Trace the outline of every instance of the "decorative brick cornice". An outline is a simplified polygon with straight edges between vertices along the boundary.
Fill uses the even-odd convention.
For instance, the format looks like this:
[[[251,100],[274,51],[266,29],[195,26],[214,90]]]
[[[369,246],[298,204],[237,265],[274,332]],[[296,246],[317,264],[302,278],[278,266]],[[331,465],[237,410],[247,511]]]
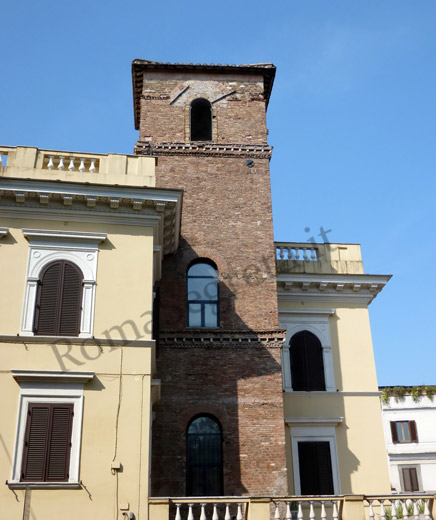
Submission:
[[[280,348],[285,339],[286,333],[285,329],[267,330],[251,330],[243,331],[239,330],[205,329],[189,329],[191,330],[173,331],[160,331],[159,340],[161,346],[215,346],[221,346],[225,345],[234,346],[253,346],[266,344]]]
[[[182,156],[190,155],[212,157],[241,157],[263,159],[271,159],[273,147],[264,144],[231,143],[225,144],[221,144],[210,142],[169,142],[151,143],[142,141],[138,141],[135,146],[135,154],[140,155],[154,156],[173,155]]]

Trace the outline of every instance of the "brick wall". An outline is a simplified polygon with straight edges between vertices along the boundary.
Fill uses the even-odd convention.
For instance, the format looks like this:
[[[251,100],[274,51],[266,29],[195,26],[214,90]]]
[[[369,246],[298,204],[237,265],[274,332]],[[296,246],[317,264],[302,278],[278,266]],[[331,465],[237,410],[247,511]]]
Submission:
[[[266,126],[262,76],[238,77],[215,74],[180,74],[160,71],[150,77],[145,74],[140,119],[140,139],[136,147],[137,153],[157,155],[156,187],[184,189],[180,246],[176,254],[165,257],[160,285],[160,351],[157,363],[157,376],[162,382],[161,400],[154,406],[152,482],[152,494],[158,496],[179,496],[185,494],[186,454],[186,427],[196,414],[212,414],[221,422],[224,438],[224,494],[281,495],[287,494],[283,405],[280,358],[281,334],[278,330],[278,317],[269,169],[270,150],[266,142]],[[198,257],[205,257],[215,261],[219,275],[220,329],[186,329],[186,272],[190,262]],[[189,143],[189,104],[196,97],[204,97],[213,102],[213,142]],[[258,340],[267,330],[275,341]],[[164,340],[170,332],[179,336],[171,342]],[[187,143],[175,149],[173,143]],[[254,161],[254,166],[247,166],[247,159]]]

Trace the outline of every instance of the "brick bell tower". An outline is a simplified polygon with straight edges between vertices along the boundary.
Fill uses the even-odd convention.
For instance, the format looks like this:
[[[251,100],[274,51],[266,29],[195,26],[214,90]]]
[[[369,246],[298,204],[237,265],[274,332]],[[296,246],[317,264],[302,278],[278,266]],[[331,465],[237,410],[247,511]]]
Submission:
[[[152,439],[152,496],[257,495],[286,495],[287,487],[280,347],[284,338],[278,320],[269,166],[272,148],[267,145],[266,111],[276,69],[272,64],[232,65],[173,64],[136,60],[132,64],[135,122],[140,135],[134,153],[157,157],[156,173],[157,187],[182,189],[184,193],[180,245],[176,253],[165,258],[159,288],[159,353],[157,361],[157,376],[161,381],[161,399],[155,406]]]

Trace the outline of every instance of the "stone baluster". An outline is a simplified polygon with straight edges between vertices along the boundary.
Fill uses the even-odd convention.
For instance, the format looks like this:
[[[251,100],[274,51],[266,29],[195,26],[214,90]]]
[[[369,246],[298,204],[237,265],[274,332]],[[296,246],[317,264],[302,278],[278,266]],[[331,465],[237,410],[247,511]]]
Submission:
[[[238,503],[237,506],[237,515],[236,519],[239,520],[243,520],[242,508],[242,504],[240,503]]]
[[[217,504],[215,502],[213,505],[213,511],[212,520],[218,520]]]
[[[299,520],[303,520],[304,518],[303,513],[302,502],[300,501],[298,501],[298,508],[297,519]]]
[[[225,518],[225,520],[231,520],[230,511],[230,505],[228,502],[226,505]]]
[[[401,505],[403,514],[403,518],[404,520],[408,520],[409,519],[408,508],[407,510],[408,503],[407,505],[407,500],[405,500],[403,501],[405,502],[401,501]]]
[[[369,520],[374,520],[375,518],[373,507],[373,501],[371,500],[369,500],[369,512],[368,517],[369,515]]]
[[[397,515],[397,505],[395,500],[392,500],[391,503],[391,516],[392,520],[398,520]]]
[[[424,519],[427,520],[431,520],[431,516],[429,506],[429,501],[428,499],[424,501],[425,506],[424,507]]]
[[[291,247],[287,247],[286,249],[287,253],[287,259],[290,260],[292,259],[292,249]]]
[[[300,260],[300,252],[299,248],[296,247],[295,250],[295,260]]]
[[[82,158],[81,156],[80,161],[79,171],[82,173],[85,171],[85,160],[86,160],[83,156]]]
[[[275,504],[275,507],[274,520],[280,520],[280,516],[279,505],[277,501]]]
[[[419,505],[418,500],[413,500],[413,515],[416,520],[418,520],[419,516]]]
[[[68,168],[69,171],[74,171],[75,165],[74,163],[75,159],[74,157],[70,157],[70,162]]]
[[[179,503],[174,504],[176,505],[176,511],[175,520],[181,520],[181,515],[180,510],[181,504]]]
[[[309,520],[315,520],[315,513],[314,508],[313,501],[310,501],[309,516]]]
[[[338,520],[339,516],[338,509],[338,502],[334,501],[333,504],[333,512],[332,516],[333,520]]]
[[[64,156],[60,156],[59,159],[58,170],[64,170],[64,158],[65,160]]]
[[[309,261],[308,252],[308,248],[304,247],[303,248],[303,260],[307,261],[308,259]]]
[[[313,247],[312,249],[311,247],[311,259],[312,261],[316,261],[317,259],[317,249]]]
[[[206,503],[201,503],[201,509],[200,520],[206,520],[206,516],[205,511]]]
[[[54,160],[53,162],[54,157],[53,155],[49,155],[49,161],[47,167],[50,171],[51,170],[54,168]]]
[[[189,503],[191,504],[188,504],[189,511],[188,512],[188,520],[194,520],[193,512],[193,508],[194,504],[193,503]]]
[[[0,153],[0,166],[3,166],[3,156],[1,152]]]
[[[90,173],[94,173],[96,170],[95,164],[96,160],[97,159],[91,159],[90,162],[91,162],[89,170]]]
[[[321,520],[327,520],[326,510],[325,506],[325,502],[323,500],[321,503]]]
[[[288,520],[292,520],[292,515],[290,506],[290,502],[286,502],[286,512],[285,519]]]
[[[384,505],[384,501],[382,500],[380,500],[380,517],[382,520],[386,520],[386,513]]]
[[[279,253],[279,259],[282,260],[284,259],[284,248],[280,246],[278,247]]]

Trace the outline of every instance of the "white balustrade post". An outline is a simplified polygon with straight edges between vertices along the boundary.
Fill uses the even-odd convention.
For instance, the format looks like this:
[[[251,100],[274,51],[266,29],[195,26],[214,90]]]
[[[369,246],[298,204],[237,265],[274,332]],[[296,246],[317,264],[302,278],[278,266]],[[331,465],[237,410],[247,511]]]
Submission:
[[[85,171],[85,158],[81,157],[80,159],[80,163],[79,170],[82,174],[83,171]]]
[[[274,519],[276,520],[280,520],[280,516],[279,505],[277,501],[275,504],[275,508]]]
[[[188,515],[188,520],[194,520],[193,511],[193,505],[195,505],[191,503],[189,504],[188,505],[189,510]]]
[[[387,519],[386,518],[386,513],[384,505],[384,501],[382,500],[380,500],[380,518],[383,520]]]
[[[327,518],[326,512],[325,503],[323,500],[321,503],[321,520],[326,520]]]
[[[416,520],[420,519],[419,518],[419,511],[418,500],[413,500],[413,515]]]
[[[180,511],[181,504],[179,503],[174,504],[176,505],[176,513],[175,520],[181,520],[181,516]]]
[[[201,503],[201,509],[200,520],[206,520],[205,508],[206,504],[205,503]]]
[[[290,507],[290,502],[286,502],[286,517],[285,515],[286,520],[290,520],[292,519],[292,515]]]
[[[243,520],[242,508],[242,504],[240,503],[238,503],[237,506],[237,520]]]
[[[279,258],[281,260],[285,259],[284,258],[284,248],[282,246],[278,246]]]
[[[213,511],[212,520],[218,520],[217,505],[215,502],[213,505]]]
[[[369,500],[369,520],[374,520],[375,517],[373,509],[373,501],[371,500]]]
[[[64,170],[64,156],[60,156],[59,160],[58,169],[59,170]]]
[[[401,501],[401,503],[403,514],[403,518],[404,520],[408,520],[409,518],[407,506],[407,500],[403,501],[405,502]]]
[[[228,502],[226,505],[225,518],[225,520],[231,520],[230,511],[229,512],[230,505]]]
[[[391,505],[391,516],[392,520],[397,520],[397,505],[395,500],[392,500]]]
[[[310,501],[309,518],[309,520],[315,520],[315,514],[314,510],[313,501]]]
[[[50,171],[51,170],[54,168],[54,164],[53,160],[54,156],[53,155],[49,155],[49,161],[47,167]]]
[[[431,516],[429,506],[429,501],[428,499],[424,501],[425,505],[424,510],[424,519],[427,520],[431,520]]]
[[[94,173],[96,169],[95,164],[96,159],[95,161],[95,159],[91,159],[91,163],[90,165],[89,172]]]
[[[308,260],[309,260],[307,253],[307,248],[305,247],[303,247],[303,260],[307,261]]]
[[[332,516],[333,520],[338,520],[339,516],[338,511],[338,502],[334,501],[333,504],[333,514]]]
[[[74,162],[75,158],[73,156],[71,157],[70,158],[70,162],[68,168],[69,171],[74,171],[75,166]]]
[[[304,518],[303,513],[302,502],[300,501],[298,501],[298,510],[297,519],[299,520],[303,520]]]

